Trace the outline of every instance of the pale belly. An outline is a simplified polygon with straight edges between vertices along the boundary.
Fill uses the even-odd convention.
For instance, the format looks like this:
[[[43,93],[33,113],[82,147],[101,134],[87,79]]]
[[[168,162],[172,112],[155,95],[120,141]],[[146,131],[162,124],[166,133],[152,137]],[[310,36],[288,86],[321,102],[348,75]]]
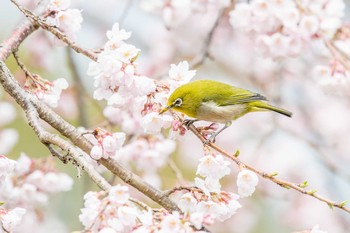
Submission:
[[[204,102],[197,111],[197,115],[196,118],[200,120],[202,120],[221,123],[225,123],[228,121],[233,120],[238,118],[248,112],[245,104],[240,104],[225,106],[218,106],[215,102],[211,101],[209,102]]]

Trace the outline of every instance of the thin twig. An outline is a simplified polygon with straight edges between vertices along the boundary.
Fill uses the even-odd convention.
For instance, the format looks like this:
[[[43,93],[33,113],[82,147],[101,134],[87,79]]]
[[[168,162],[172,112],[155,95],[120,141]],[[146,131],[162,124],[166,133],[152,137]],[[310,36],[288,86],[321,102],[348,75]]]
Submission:
[[[167,161],[168,164],[170,168],[173,172],[175,175],[178,181],[179,180],[181,182],[185,181],[184,180],[184,178],[181,171],[177,166],[173,159],[170,156]]]
[[[5,64],[0,60],[0,82],[4,88],[6,92],[10,94],[23,109],[24,110],[30,126],[31,126],[41,142],[46,145],[48,144],[52,144],[56,145],[63,150],[68,152],[73,159],[76,164],[88,174],[91,178],[101,189],[105,190],[109,190],[110,186],[108,183],[86,160],[82,155],[82,152],[80,151],[74,146],[57,135],[47,132],[43,127],[40,122],[40,118],[37,110],[31,101],[37,100],[31,95],[20,87],[18,83],[14,81],[14,79]]]
[[[254,172],[263,178],[267,179],[277,184],[282,187],[289,189],[293,189],[305,195],[307,195],[319,200],[320,201],[325,203],[332,208],[335,207],[350,213],[350,208],[345,207],[346,201],[340,202],[339,203],[335,202],[317,194],[316,195],[316,190],[307,190],[303,188],[303,184],[297,184],[276,178],[276,173],[269,174],[265,172],[259,170],[250,165],[243,162],[237,157],[239,152],[237,151],[233,155],[213,143],[209,143],[207,146],[212,148],[221,154],[230,159],[234,162],[240,167],[250,170]],[[188,128],[192,132],[204,143],[206,140],[201,134],[197,128],[193,124]],[[174,116],[181,121],[182,121],[181,117],[177,114],[173,112]]]
[[[338,61],[349,71],[350,71],[350,67],[349,60],[344,54],[337,46],[335,46],[333,42],[326,40],[325,39],[324,43],[331,53],[334,58]]]
[[[30,20],[31,20],[33,24],[38,26],[51,33],[59,39],[65,43],[71,48],[77,52],[83,54],[96,62],[97,58],[96,54],[79,46],[77,46],[75,42],[69,38],[66,34],[62,32],[55,27],[48,24],[42,19],[30,11],[26,9],[22,6],[16,1],[15,0],[11,0],[11,2],[15,4],[20,11]]]
[[[210,47],[216,30],[218,26],[220,21],[225,14],[226,10],[225,9],[221,9],[223,10],[220,10],[216,19],[212,27],[206,37],[204,41],[203,48],[203,50],[201,54],[199,59],[196,60],[198,61],[191,61],[191,66],[194,70],[195,69],[202,65],[208,57],[212,57],[210,55]]]
[[[47,122],[51,126],[57,130],[64,136],[68,138],[77,146],[82,149],[81,153],[71,149],[71,144],[60,138],[57,135],[49,140],[47,134],[38,134],[41,130],[36,132],[40,140],[44,143],[52,143],[58,146],[64,150],[74,154],[73,158],[81,163],[81,160],[89,156],[92,146],[90,142],[84,137],[81,134],[76,128],[68,123],[60,116],[47,106],[22,89],[13,77],[4,63],[0,61],[0,82],[3,86],[6,92],[8,92],[17,102],[23,109],[27,109],[28,103],[33,105],[32,111],[38,113],[39,118]],[[176,204],[159,190],[155,188],[127,169],[114,159],[111,158],[107,159],[102,159],[98,161],[113,173],[122,179],[125,183],[129,184],[169,211],[180,211]],[[82,165],[83,170],[89,169],[91,166],[86,167]]]
[[[86,109],[86,104],[84,100],[84,96],[87,94],[82,81],[81,77],[78,72],[76,65],[73,58],[72,50],[68,46],[66,50],[67,55],[68,65],[70,69],[74,83],[75,92],[76,100],[77,100],[79,125],[84,127],[85,128],[89,127],[88,126],[88,121],[87,117],[88,115]]]

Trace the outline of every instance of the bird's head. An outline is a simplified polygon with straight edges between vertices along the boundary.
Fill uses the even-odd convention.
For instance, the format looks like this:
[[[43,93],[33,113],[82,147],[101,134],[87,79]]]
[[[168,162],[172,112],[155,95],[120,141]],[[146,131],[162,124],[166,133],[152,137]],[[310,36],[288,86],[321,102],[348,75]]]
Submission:
[[[196,97],[195,90],[190,89],[187,85],[183,85],[178,88],[172,93],[168,99],[167,104],[167,106],[160,111],[159,114],[162,114],[171,109],[184,113],[193,118],[196,112],[196,108],[197,104],[196,103]]]

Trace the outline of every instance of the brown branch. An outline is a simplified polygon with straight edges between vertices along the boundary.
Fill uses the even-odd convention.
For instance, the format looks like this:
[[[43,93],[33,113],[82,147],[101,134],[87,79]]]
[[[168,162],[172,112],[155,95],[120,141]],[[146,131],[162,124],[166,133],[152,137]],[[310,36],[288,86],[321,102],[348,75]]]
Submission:
[[[99,187],[104,190],[109,190],[110,186],[106,180],[98,173],[94,169],[86,160],[82,155],[84,154],[78,150],[78,149],[68,142],[58,136],[58,135],[47,132],[43,127],[40,122],[39,116],[37,111],[32,103],[33,96],[19,87],[21,87],[14,80],[12,76],[7,68],[4,63],[0,61],[0,82],[3,86],[6,92],[10,94],[23,109],[26,115],[29,124],[32,128],[38,137],[41,142],[46,145],[48,144],[52,144],[57,146],[63,150],[68,152],[69,156],[71,156],[74,161],[74,163],[84,170]]]
[[[15,4],[20,11],[32,22],[32,25],[36,25],[51,33],[55,36],[60,40],[67,44],[67,45],[78,53],[79,53],[83,54],[96,62],[97,58],[96,54],[79,46],[64,33],[55,27],[48,24],[44,20],[22,6],[16,1],[15,0],[11,0],[11,2]]]
[[[35,31],[38,27],[27,21],[15,29],[12,33],[5,41],[1,43],[0,48],[0,61],[5,61],[13,52],[17,50],[19,46],[31,33]]]
[[[39,117],[61,133],[64,136],[70,139],[73,143],[75,145],[82,149],[87,154],[80,154],[83,155],[88,156],[92,148],[91,143],[84,137],[81,134],[75,127],[71,125],[47,106],[22,89],[13,77],[3,62],[0,61],[0,82],[3,86],[6,92],[10,94],[24,110],[28,109],[28,103],[32,104],[37,112]],[[116,175],[121,178],[124,182],[129,184],[165,208],[170,211],[180,211],[176,204],[159,190],[142,180],[141,178],[124,167],[115,160],[110,158],[111,159],[102,159],[98,161]],[[55,140],[55,143],[59,143],[57,137],[51,138],[49,141],[47,134],[39,135],[36,130],[40,140],[46,144],[51,142],[50,140]],[[70,152],[67,145],[61,145],[65,150]],[[73,158],[79,160],[80,156],[76,157]],[[87,167],[83,167],[84,171]],[[32,126],[35,131],[36,129]],[[65,143],[69,142],[64,141]]]
[[[195,69],[202,65],[209,56],[210,58],[210,51],[209,53],[210,46],[212,42],[213,37],[221,19],[225,14],[225,9],[222,9],[218,14],[218,15],[212,27],[204,40],[203,51],[200,56],[197,60],[191,61],[191,62],[190,66]]]
[[[254,172],[263,178],[267,179],[277,184],[282,187],[289,189],[293,189],[305,195],[307,195],[319,200],[320,201],[325,203],[332,208],[335,207],[350,213],[350,208],[345,207],[346,201],[340,202],[339,203],[335,202],[317,194],[316,195],[316,190],[305,190],[306,185],[302,183],[301,184],[297,184],[276,178],[276,173],[269,174],[265,172],[259,170],[250,165],[243,162],[238,158],[239,151],[237,150],[235,154],[231,154],[213,143],[208,143],[210,144],[206,145],[212,148],[221,154],[230,159],[234,162],[240,167],[250,170]],[[189,126],[189,130],[192,132],[204,143],[206,140],[197,128],[193,124]],[[177,114],[173,112],[171,113],[182,122],[182,118]]]

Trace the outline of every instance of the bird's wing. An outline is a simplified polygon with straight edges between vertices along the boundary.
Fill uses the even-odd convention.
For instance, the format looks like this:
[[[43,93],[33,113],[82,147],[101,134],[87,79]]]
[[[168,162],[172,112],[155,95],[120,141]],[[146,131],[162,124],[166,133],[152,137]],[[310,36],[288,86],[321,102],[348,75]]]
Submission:
[[[255,101],[262,100],[266,101],[267,100],[266,97],[263,96],[259,94],[250,92],[247,91],[247,92],[234,95],[230,96],[230,98],[227,98],[219,104],[221,106],[225,106],[229,105],[240,104],[249,103]]]

